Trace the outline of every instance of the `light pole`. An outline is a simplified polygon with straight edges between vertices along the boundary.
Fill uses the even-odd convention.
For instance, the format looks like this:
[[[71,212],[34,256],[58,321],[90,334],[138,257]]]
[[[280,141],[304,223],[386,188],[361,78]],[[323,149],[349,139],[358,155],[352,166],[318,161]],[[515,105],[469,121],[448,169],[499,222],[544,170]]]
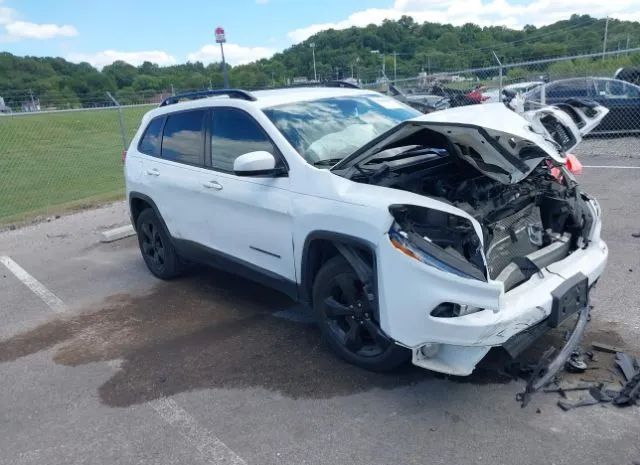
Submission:
[[[379,54],[382,58],[382,74],[383,78],[386,78],[386,71],[385,54],[380,52],[379,50],[371,50],[370,53],[375,54]]]
[[[215,29],[216,42],[220,44],[222,60],[223,74],[224,84],[224,88],[229,88],[228,75],[226,63],[224,54],[223,45],[226,41],[226,38],[224,28],[220,27],[220,26]]]
[[[393,53],[394,61],[394,84],[397,80],[397,52],[394,51]]]
[[[317,81],[316,63],[315,58],[315,49],[316,45],[315,42],[309,43],[312,50],[313,63],[314,77],[314,81],[318,82]]]

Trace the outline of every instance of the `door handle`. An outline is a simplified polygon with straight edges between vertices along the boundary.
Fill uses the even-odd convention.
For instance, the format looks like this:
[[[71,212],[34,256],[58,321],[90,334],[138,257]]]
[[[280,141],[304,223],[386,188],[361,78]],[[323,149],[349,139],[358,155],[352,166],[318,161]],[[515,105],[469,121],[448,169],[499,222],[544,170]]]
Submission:
[[[160,173],[158,169],[154,168],[150,170],[146,170],[145,174],[151,176],[156,176],[156,177],[160,175]]]
[[[203,187],[207,188],[208,189],[222,190],[223,188],[223,186],[221,184],[214,180],[213,180],[211,181],[210,181],[203,183]]]

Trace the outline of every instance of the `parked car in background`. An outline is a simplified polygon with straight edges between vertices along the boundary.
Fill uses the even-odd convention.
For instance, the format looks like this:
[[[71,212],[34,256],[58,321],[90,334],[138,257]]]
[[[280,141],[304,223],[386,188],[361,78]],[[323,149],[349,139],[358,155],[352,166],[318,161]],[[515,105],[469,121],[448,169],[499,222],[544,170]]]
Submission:
[[[434,111],[445,109],[451,107],[450,99],[444,96],[425,93],[409,93],[404,91],[392,84],[389,87],[388,95],[392,96],[396,99],[423,113],[430,113]]]
[[[614,75],[614,79],[617,79],[629,82],[640,86],[640,67],[624,67],[618,69]]]
[[[482,94],[486,97],[484,103],[493,103],[503,101],[509,101],[515,97],[519,93],[526,93],[543,84],[543,81],[529,81],[525,82],[514,83],[505,86],[504,85],[501,96],[498,88],[489,89]]]
[[[588,77],[559,80],[548,83],[537,87],[523,95],[525,102],[525,110],[530,110],[538,108],[542,105],[565,103],[575,99],[592,100],[607,108],[609,112],[592,134],[607,135],[634,133],[640,133],[640,86],[622,80],[607,78]]]

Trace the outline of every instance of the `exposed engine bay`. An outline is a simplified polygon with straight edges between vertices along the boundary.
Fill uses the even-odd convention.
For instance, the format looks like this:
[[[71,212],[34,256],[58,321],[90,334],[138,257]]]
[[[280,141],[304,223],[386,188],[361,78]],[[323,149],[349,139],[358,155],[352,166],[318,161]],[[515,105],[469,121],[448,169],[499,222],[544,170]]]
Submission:
[[[352,179],[360,182],[409,191],[446,202],[466,212],[481,224],[483,236],[483,249],[471,222],[464,218],[441,211],[404,205],[392,206],[391,211],[404,234],[411,243],[423,247],[428,254],[447,253],[446,261],[466,276],[503,281],[507,290],[526,280],[541,268],[565,257],[574,250],[586,245],[593,220],[582,193],[570,174],[561,167],[555,177],[552,173],[550,160],[543,159],[525,179],[515,184],[504,184],[487,176],[451,152],[465,149],[441,142],[439,148],[416,145],[402,147],[402,142],[395,147],[386,150],[364,165]],[[442,137],[431,140],[443,142]]]

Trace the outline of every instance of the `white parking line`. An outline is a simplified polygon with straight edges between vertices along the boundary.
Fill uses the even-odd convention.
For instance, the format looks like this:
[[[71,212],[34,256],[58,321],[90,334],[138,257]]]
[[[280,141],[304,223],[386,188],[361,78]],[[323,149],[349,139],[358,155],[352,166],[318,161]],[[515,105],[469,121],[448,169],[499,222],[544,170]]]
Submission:
[[[161,398],[148,403],[152,409],[167,423],[175,429],[188,442],[199,452],[204,459],[212,464],[231,465],[247,465],[244,460],[225,444],[209,431],[201,427],[193,417],[173,400],[168,398]],[[8,256],[0,256],[0,263],[4,264],[13,274],[48,305],[54,312],[61,313],[65,312],[67,308],[63,301],[55,295]],[[120,361],[112,360],[107,363],[113,369],[119,369]]]
[[[148,403],[166,422],[177,430],[179,434],[199,451],[203,458],[213,464],[246,465],[246,462],[208,430],[202,428],[193,417],[173,400],[168,398],[161,398]]]
[[[53,311],[57,313],[64,313],[67,309],[66,305],[54,294],[50,291],[36,279],[8,256],[0,256],[0,263],[4,264],[19,280],[33,292]]]
[[[601,168],[622,169],[640,169],[640,166],[630,166],[610,165],[583,165],[583,168]]]

